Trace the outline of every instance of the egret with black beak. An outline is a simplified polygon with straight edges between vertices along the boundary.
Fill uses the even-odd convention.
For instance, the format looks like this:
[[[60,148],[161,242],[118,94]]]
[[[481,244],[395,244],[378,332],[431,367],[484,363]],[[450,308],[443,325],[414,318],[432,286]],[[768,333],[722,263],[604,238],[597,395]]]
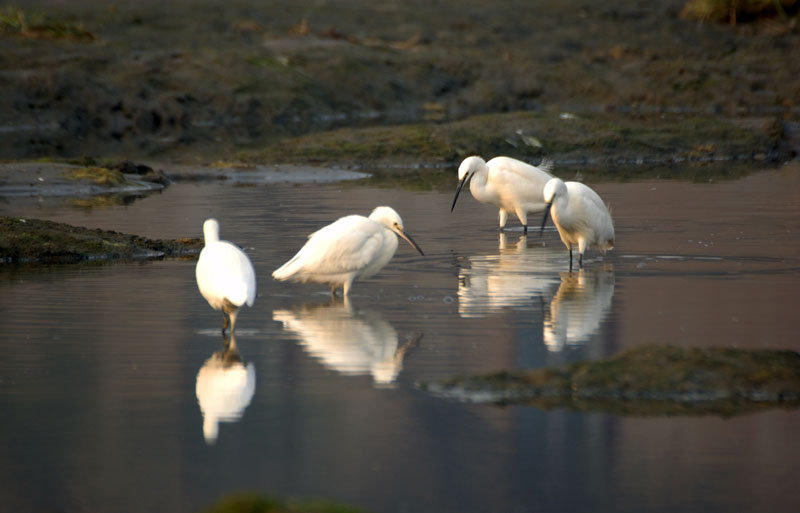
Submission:
[[[477,201],[494,205],[499,208],[499,229],[503,232],[509,213],[515,214],[522,224],[524,233],[527,233],[527,214],[544,211],[543,188],[552,177],[549,173],[553,167],[551,161],[544,161],[537,167],[512,158],[501,156],[491,159],[488,163],[478,156],[470,156],[463,160],[458,171],[459,184],[451,208],[452,213],[460,192],[466,182],[470,181],[470,191]]]
[[[403,221],[395,210],[387,206],[380,206],[375,208],[368,218],[357,215],[345,216],[311,234],[306,243],[290,260],[272,273],[273,278],[282,281],[316,282],[330,285],[333,297],[338,286],[343,287],[343,296],[348,297],[354,279],[366,278],[375,274],[388,263],[396,251],[398,244],[397,236],[402,237],[423,256],[423,251],[404,230]]]
[[[540,232],[542,233],[550,213],[561,239],[569,251],[570,257],[570,272],[572,268],[572,247],[576,244],[579,252],[579,268],[583,267],[582,258],[586,249],[596,246],[604,253],[614,247],[615,233],[611,216],[607,207],[598,194],[586,185],[578,182],[565,182],[558,178],[553,178],[545,185],[543,195],[546,206]]]

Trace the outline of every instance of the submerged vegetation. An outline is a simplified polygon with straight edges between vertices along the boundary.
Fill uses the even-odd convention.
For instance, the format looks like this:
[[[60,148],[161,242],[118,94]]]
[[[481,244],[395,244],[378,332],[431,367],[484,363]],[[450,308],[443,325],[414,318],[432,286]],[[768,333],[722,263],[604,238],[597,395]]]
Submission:
[[[608,359],[575,363],[564,367],[453,378],[432,383],[425,383],[421,386],[438,395],[466,400],[501,404],[518,403],[531,404],[547,408],[564,407],[585,411],[603,411],[616,413],[650,415],[665,414],[710,414],[733,415],[754,410],[779,406],[796,407],[800,404],[800,354],[793,351],[761,350],[747,350],[728,348],[682,348],[671,346],[645,346],[627,351]]]

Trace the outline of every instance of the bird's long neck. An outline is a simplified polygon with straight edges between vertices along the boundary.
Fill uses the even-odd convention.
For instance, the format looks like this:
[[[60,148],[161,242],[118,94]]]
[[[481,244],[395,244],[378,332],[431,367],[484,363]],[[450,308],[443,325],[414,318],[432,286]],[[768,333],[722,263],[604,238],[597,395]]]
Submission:
[[[211,244],[219,241],[219,236],[218,231],[213,228],[209,227],[209,228],[204,229],[204,241],[205,245]]]
[[[495,196],[494,191],[487,187],[488,177],[488,170],[484,164],[483,169],[478,169],[473,175],[470,180],[470,190],[472,194],[478,201],[485,202],[489,202],[493,200]]]
[[[564,192],[553,199],[552,207],[550,212],[554,222],[563,225],[570,225],[570,209],[568,208],[569,198],[568,194]]]

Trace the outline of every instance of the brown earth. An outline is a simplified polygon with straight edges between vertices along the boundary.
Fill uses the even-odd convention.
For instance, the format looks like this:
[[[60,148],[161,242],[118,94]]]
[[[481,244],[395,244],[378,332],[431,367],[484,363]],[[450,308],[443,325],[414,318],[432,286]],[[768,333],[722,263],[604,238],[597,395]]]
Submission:
[[[688,116],[725,124],[757,117],[759,126],[778,126],[778,141],[783,131],[796,132],[800,106],[800,36],[796,17],[743,24],[703,23],[681,18],[684,0],[658,2],[614,0],[598,3],[573,0],[554,2],[412,1],[384,3],[364,0],[301,2],[282,0],[271,2],[197,0],[124,2],[32,0],[26,3],[26,13],[78,28],[58,38],[0,31],[0,159],[88,156],[206,162],[231,157],[239,149],[258,156],[258,150],[287,138],[339,127],[369,127],[416,122],[440,124],[486,113],[501,115],[514,111],[551,114],[572,113],[588,119],[600,114],[625,123],[627,131],[657,131],[663,118],[673,124]],[[691,151],[697,144],[690,132],[680,151]],[[570,140],[567,133],[551,151],[557,155]],[[768,153],[776,148],[764,146],[749,148],[751,154]],[[788,158],[796,148],[784,148],[774,158]],[[463,155],[450,153],[440,158],[457,159]]]
[[[561,367],[452,378],[433,383],[426,383],[421,386],[437,395],[463,400],[501,404],[532,404],[547,408],[561,407],[587,411],[600,411],[640,415],[709,414],[731,415],[775,407],[796,408],[800,403],[800,354],[793,351],[761,350],[748,350],[729,348],[684,348],[669,346],[642,346],[605,359],[577,363]]]
[[[92,260],[147,259],[170,257],[196,257],[202,248],[202,240],[190,238],[175,240],[153,240],[138,236],[97,229],[93,230],[50,221],[12,217],[0,217],[0,263],[26,264],[33,263],[68,263]]]

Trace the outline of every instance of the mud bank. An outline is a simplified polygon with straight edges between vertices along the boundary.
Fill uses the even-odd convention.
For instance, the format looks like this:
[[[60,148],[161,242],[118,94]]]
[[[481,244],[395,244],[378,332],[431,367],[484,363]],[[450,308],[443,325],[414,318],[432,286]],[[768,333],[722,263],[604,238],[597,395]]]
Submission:
[[[536,160],[546,157],[560,166],[622,166],[675,163],[707,163],[725,161],[767,161],[780,162],[791,159],[800,151],[800,142],[794,139],[793,125],[771,118],[741,120],[707,116],[672,114],[653,114],[626,118],[602,113],[576,114],[567,111],[547,113],[523,112],[474,116],[455,122],[399,125],[367,128],[347,128],[284,139],[257,152],[240,151],[236,157],[243,162],[282,162],[315,163],[334,162],[351,165],[372,166],[384,173],[391,169],[380,164],[415,166],[422,164],[432,166],[457,163],[469,155],[477,154],[489,157],[501,154],[525,160]]]
[[[151,259],[169,257],[197,257],[203,245],[202,239],[186,238],[175,240],[157,240],[111,231],[87,229],[66,224],[34,219],[25,219],[9,217],[0,217],[0,264],[31,263],[70,263],[91,260],[124,260]]]
[[[608,359],[578,363],[556,368],[461,377],[430,383],[421,383],[420,387],[438,396],[466,401],[502,404],[528,404],[543,407],[644,415],[705,414],[734,415],[760,409],[779,407],[797,407],[800,403],[800,354],[793,351],[681,348],[669,346],[648,346],[628,351]]]
[[[792,20],[732,25],[698,22],[680,17],[686,1],[638,2],[615,0],[596,5],[577,0],[528,4],[503,0],[493,3],[465,0],[457,3],[418,1],[384,4],[359,0],[304,3],[287,0],[258,4],[243,0],[116,3],[112,6],[93,0],[74,1],[32,0],[24,4],[31,17],[44,11],[53,24],[71,24],[92,37],[36,38],[0,33],[0,156],[8,158],[91,155],[141,159],[214,160],[242,149],[257,150],[285,138],[343,127],[375,127],[413,122],[439,123],[487,113],[529,112],[585,114],[599,112],[657,131],[657,119],[640,113],[706,114],[723,118],[797,119],[800,114],[800,60],[792,58],[800,44],[800,33]],[[464,152],[480,151],[465,145]],[[761,146],[746,151],[764,152]]]
[[[79,165],[55,162],[39,162],[10,162],[0,163],[0,197],[33,196],[84,196],[117,194],[122,195],[135,195],[160,190],[167,186],[171,181],[162,170],[154,170],[148,166],[126,162],[114,164],[102,164],[92,161]]]

